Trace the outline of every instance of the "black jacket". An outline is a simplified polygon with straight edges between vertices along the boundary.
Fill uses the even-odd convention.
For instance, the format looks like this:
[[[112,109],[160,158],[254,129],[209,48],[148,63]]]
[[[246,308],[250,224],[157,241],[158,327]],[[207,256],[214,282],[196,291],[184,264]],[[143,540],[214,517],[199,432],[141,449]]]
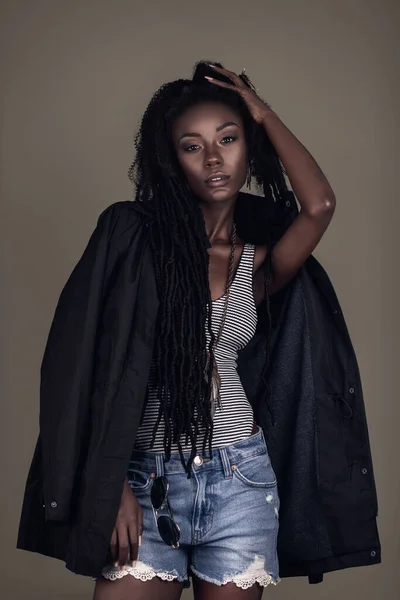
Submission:
[[[71,571],[96,577],[109,557],[109,545],[120,502],[123,484],[145,401],[158,304],[148,229],[152,213],[137,201],[112,204],[102,215],[83,255],[60,295],[42,362],[40,400],[40,432],[26,484],[17,547],[61,559]],[[326,571],[380,563],[380,544],[376,525],[377,501],[361,383],[357,362],[340,306],[328,277],[315,258],[310,257],[290,284],[271,298],[273,319],[271,361],[268,378],[270,401],[257,403],[256,419],[264,432],[277,479],[281,501],[278,547],[281,577],[307,575],[310,582],[319,582]],[[266,359],[266,327],[262,303],[255,337],[239,355],[238,368],[247,396],[253,403],[260,392],[261,371]],[[246,196],[246,211],[241,219],[242,237],[250,241],[244,216],[250,214],[249,206],[258,200]]]

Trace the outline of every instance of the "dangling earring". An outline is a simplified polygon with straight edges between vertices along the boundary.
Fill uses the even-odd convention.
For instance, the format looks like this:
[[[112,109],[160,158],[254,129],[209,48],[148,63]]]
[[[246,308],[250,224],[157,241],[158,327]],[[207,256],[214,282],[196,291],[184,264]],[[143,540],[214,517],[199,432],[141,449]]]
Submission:
[[[248,189],[251,189],[251,183],[252,175],[251,171],[252,171],[251,167],[251,163],[249,161],[247,168],[247,172],[246,185]]]

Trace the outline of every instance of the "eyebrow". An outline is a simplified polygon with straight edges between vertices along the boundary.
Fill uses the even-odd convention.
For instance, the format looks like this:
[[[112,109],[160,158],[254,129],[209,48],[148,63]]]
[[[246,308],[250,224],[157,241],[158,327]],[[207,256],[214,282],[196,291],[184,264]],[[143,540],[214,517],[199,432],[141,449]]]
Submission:
[[[239,125],[233,121],[229,121],[224,123],[216,128],[217,133],[218,132],[224,129],[229,126],[234,126],[239,127]],[[184,134],[180,137],[180,140],[187,137],[200,137],[202,136],[198,133],[193,132],[189,132]]]

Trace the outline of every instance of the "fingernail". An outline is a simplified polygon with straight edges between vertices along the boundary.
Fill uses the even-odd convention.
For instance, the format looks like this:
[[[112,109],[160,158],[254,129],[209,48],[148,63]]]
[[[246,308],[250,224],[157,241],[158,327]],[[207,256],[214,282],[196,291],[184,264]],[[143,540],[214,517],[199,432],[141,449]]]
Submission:
[[[139,538],[139,548],[141,546],[142,542],[142,535],[140,535]]]
[[[204,76],[207,80],[212,81],[213,81],[213,78],[212,78],[208,76]]]

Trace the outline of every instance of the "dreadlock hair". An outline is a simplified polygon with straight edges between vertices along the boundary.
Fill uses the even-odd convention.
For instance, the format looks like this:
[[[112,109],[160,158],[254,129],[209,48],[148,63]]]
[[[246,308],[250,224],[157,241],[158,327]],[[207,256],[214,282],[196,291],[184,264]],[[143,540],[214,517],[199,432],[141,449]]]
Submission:
[[[150,238],[160,303],[156,324],[154,352],[155,382],[160,403],[160,410],[153,430],[152,445],[154,445],[157,428],[163,418],[165,423],[164,446],[167,461],[170,457],[172,444],[177,444],[182,462],[189,476],[192,462],[199,450],[197,446],[200,435],[203,439],[201,453],[207,448],[211,454],[212,431],[210,382],[212,363],[210,359],[206,380],[207,351],[212,353],[213,333],[211,329],[211,296],[208,277],[209,257],[207,249],[210,245],[206,232],[204,218],[198,202],[188,185],[178,162],[172,140],[172,128],[175,120],[189,108],[204,102],[221,102],[233,109],[240,115],[244,124],[248,155],[249,174],[263,190],[272,223],[274,206],[281,204],[287,190],[281,163],[263,127],[255,122],[239,93],[210,84],[203,76],[207,74],[228,81],[202,61],[196,64],[192,80],[182,79],[165,84],[153,96],[145,112],[135,139],[136,156],[128,171],[129,178],[136,186],[136,200],[153,207],[154,218],[150,226]],[[185,463],[182,446],[182,439],[191,446],[190,459]],[[266,287],[270,276],[270,258],[267,262]],[[269,321],[270,317],[268,294],[267,290],[266,302]],[[210,342],[207,349],[206,326],[210,337]],[[252,85],[246,76],[242,78],[246,85]],[[266,365],[262,377],[265,384]]]

